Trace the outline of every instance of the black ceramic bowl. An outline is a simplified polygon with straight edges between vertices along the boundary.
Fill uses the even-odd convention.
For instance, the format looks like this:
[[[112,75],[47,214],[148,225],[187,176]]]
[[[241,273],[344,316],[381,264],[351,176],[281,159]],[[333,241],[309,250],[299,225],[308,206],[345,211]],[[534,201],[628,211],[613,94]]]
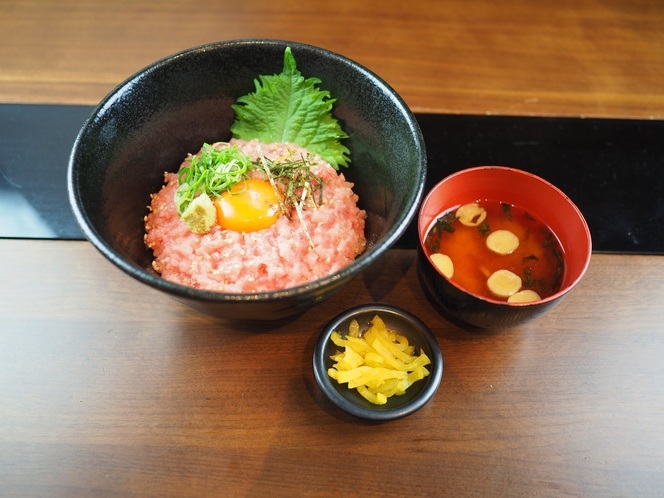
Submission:
[[[327,299],[380,257],[400,236],[414,216],[422,196],[426,172],[425,145],[417,122],[404,102],[387,83],[362,66],[340,55],[315,47],[291,42],[268,40],[240,40],[210,44],[172,55],[141,70],[114,89],[95,109],[80,131],[71,153],[68,175],[70,203],[84,234],[105,257],[134,278],[208,314],[229,319],[277,319],[296,314]],[[350,149],[351,165],[342,171],[360,197],[359,206],[367,212],[366,228],[367,248],[351,265],[325,278],[297,288],[256,294],[229,294],[199,290],[168,282],[151,270],[152,254],[143,243],[143,220],[151,194],[162,188],[164,171],[176,171],[187,153],[198,151],[204,142],[228,141],[235,114],[231,106],[237,98],[255,90],[254,79],[261,75],[279,74],[283,67],[284,50],[289,45],[303,76],[320,78],[320,87],[337,99],[332,111],[349,137],[344,143]]]
[[[436,339],[426,325],[411,313],[393,306],[376,304],[369,304],[356,307],[341,313],[327,324],[320,335],[314,350],[313,367],[316,380],[323,393],[338,408],[356,417],[374,421],[384,421],[398,419],[414,413],[425,405],[435,393],[441,381],[443,370],[443,361],[441,352]],[[346,384],[340,384],[326,373],[335,362],[329,358],[340,348],[329,339],[333,331],[337,331],[345,338],[351,320],[358,319],[361,332],[370,327],[369,323],[377,314],[385,323],[388,329],[396,330],[408,338],[410,344],[414,345],[429,357],[431,364],[426,367],[430,372],[428,376],[410,386],[403,395],[389,397],[385,405],[374,405],[361,396],[356,389],[349,389]]]
[[[501,328],[517,326],[533,321],[547,313],[560,303],[581,280],[590,262],[592,247],[590,231],[581,212],[563,192],[547,181],[530,173],[512,168],[497,166],[485,166],[462,170],[447,177],[440,182],[428,193],[421,206],[418,221],[419,240],[417,264],[420,281],[429,298],[440,308],[444,315],[478,328]],[[461,286],[453,279],[449,279],[437,270],[424,246],[426,237],[432,222],[444,212],[461,205],[484,200],[506,203],[523,209],[547,226],[558,237],[565,267],[558,290],[553,294],[540,300],[526,303],[510,303],[473,294]]]

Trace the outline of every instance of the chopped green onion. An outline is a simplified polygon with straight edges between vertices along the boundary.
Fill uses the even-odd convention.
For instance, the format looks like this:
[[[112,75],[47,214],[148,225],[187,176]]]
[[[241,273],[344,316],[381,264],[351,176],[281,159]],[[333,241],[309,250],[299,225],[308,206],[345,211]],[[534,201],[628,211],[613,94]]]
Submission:
[[[211,198],[220,196],[224,191],[228,191],[249,177],[248,173],[254,170],[262,171],[277,195],[281,211],[290,219],[293,209],[297,214],[310,246],[314,246],[304,222],[302,211],[307,201],[313,206],[322,205],[324,180],[311,171],[311,166],[315,165],[308,154],[298,158],[293,151],[278,159],[272,160],[266,157],[259,150],[259,159],[253,162],[248,155],[234,146],[222,143],[212,145],[204,143],[199,155],[188,155],[186,166],[182,166],[178,174],[179,186],[175,195],[175,203],[180,217],[197,195],[206,194]],[[276,184],[281,184],[283,188],[279,189]],[[297,189],[302,190],[298,196]]]
[[[188,165],[181,168],[178,174],[178,180],[179,186],[176,192],[175,199],[178,214],[182,215],[194,198],[203,193],[207,194],[209,197],[218,196],[224,191],[228,190],[235,185],[248,178],[248,172],[252,167],[252,163],[249,157],[235,146],[218,148],[204,142],[200,155],[190,155]]]

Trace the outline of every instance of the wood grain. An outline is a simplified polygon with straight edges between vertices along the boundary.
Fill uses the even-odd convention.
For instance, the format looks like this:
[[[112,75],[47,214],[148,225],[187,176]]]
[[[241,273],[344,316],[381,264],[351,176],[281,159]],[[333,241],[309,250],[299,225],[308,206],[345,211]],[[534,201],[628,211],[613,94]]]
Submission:
[[[576,496],[655,496],[664,484],[664,389],[658,380],[664,376],[661,316],[654,312],[664,301],[664,258],[594,255],[588,273],[569,298],[545,317],[528,326],[483,334],[457,327],[444,320],[428,302],[417,283],[413,250],[394,250],[329,301],[296,320],[257,325],[226,323],[193,311],[131,279],[106,261],[86,242],[2,240],[0,246],[2,332],[0,336],[0,476],[7,496],[206,496],[210,495],[255,496],[427,496],[449,489],[456,496],[524,496],[528,494]],[[366,301],[399,305],[421,317],[439,340],[445,363],[442,385],[431,402],[410,418],[378,425],[350,419],[324,402],[312,376],[311,359],[314,343],[326,320],[341,310]],[[375,486],[385,478],[390,484],[379,492]],[[642,286],[642,276],[650,275],[647,293]]]
[[[442,318],[426,299],[416,277],[414,250],[392,250],[335,297],[295,319],[262,324],[224,322],[201,314],[135,281],[110,264],[88,242],[0,239],[0,496],[288,496],[660,496],[664,487],[664,333],[664,261],[661,257],[594,254],[586,276],[568,298],[547,316],[521,328],[481,333],[462,328]],[[0,2],[0,102],[97,104],[116,84],[157,59],[199,44],[238,38],[278,38],[314,44],[348,56],[371,69],[393,86],[416,112],[664,118],[664,4],[658,0],[436,1],[340,0],[331,5],[293,0],[198,1],[4,0]],[[339,413],[322,398],[313,378],[311,360],[315,340],[327,320],[348,307],[373,301],[401,306],[427,322],[441,345],[445,364],[442,383],[432,401],[414,415],[391,423],[369,424]]]
[[[175,52],[210,42],[242,38],[271,38],[291,40],[317,45],[345,55],[371,69],[393,86],[415,112],[664,118],[664,4],[658,0],[547,0],[539,2],[524,0],[463,2],[459,0],[368,1],[340,0],[328,9],[315,2],[251,0],[233,3],[212,1],[186,2],[178,0],[155,1],[7,0],[0,3],[0,102],[56,102],[96,104],[118,83],[152,62]]]

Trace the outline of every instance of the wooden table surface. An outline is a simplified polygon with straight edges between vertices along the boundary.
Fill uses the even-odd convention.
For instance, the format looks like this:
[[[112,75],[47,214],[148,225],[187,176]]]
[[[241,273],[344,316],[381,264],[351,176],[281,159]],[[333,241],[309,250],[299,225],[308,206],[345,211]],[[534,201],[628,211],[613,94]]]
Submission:
[[[330,300],[294,320],[255,325],[228,323],[200,314],[124,275],[84,241],[0,239],[0,496],[8,496],[624,496],[663,496],[664,484],[664,257],[594,254],[586,276],[562,305],[531,325],[501,331],[473,332],[445,321],[426,300],[416,278],[414,250],[393,250]],[[379,74],[399,92],[415,112],[664,118],[664,4],[658,0],[547,0],[339,1],[327,4],[290,0],[227,2],[166,1],[0,0],[0,103],[96,103],[118,83],[153,60],[202,43],[238,38],[280,38],[318,45],[350,57]],[[311,359],[314,342],[326,321],[349,306],[370,302],[393,304],[409,309],[429,325],[439,342],[446,363],[441,386],[431,402],[411,417],[378,425],[348,418],[324,402],[313,379]]]

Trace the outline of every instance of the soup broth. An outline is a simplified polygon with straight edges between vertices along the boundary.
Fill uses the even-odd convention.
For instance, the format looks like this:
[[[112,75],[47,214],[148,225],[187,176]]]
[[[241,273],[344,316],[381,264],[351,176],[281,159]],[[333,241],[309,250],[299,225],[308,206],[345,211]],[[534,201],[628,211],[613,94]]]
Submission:
[[[482,200],[446,211],[432,224],[425,240],[425,249],[430,256],[437,254],[444,255],[431,257],[437,262],[444,259],[446,270],[439,266],[439,270],[457,284],[470,292],[485,298],[514,302],[523,302],[546,298],[559,290],[564,276],[564,256],[559,240],[548,226],[526,211],[516,206],[492,200]],[[505,280],[506,273],[510,277],[509,288],[501,290],[492,283],[498,280]]]

